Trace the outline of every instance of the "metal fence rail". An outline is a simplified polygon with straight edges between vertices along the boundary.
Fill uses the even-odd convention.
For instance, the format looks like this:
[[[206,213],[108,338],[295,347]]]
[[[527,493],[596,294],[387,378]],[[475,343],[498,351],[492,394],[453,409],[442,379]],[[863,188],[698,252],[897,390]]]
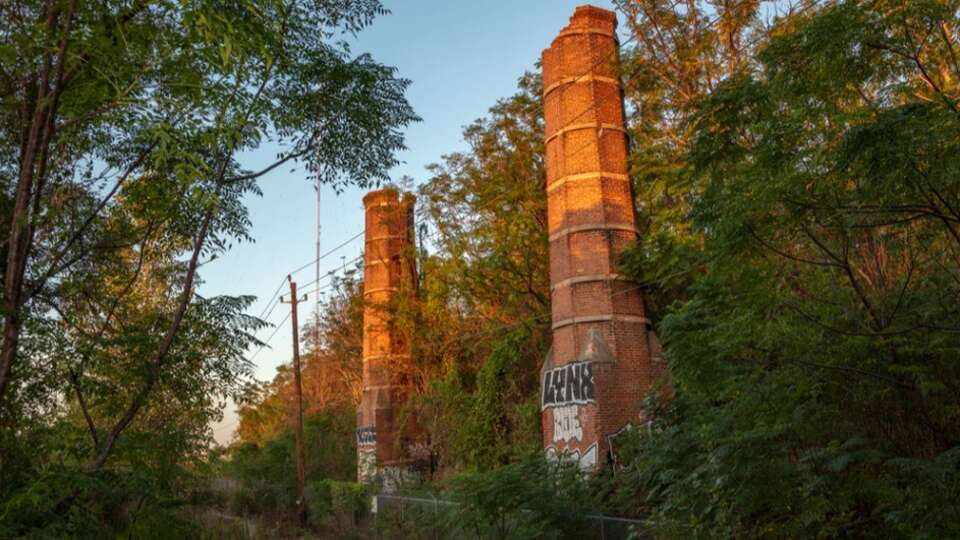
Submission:
[[[421,525],[418,536],[432,540],[463,537],[462,523],[458,523],[445,519],[444,512],[460,507],[459,503],[441,499],[380,494],[372,497],[371,506],[375,519],[379,522],[381,515],[392,514],[394,518],[399,518],[401,523],[418,520]],[[647,523],[643,520],[598,514],[586,514],[581,516],[593,524],[590,537],[602,540],[642,540],[650,536],[646,534]],[[521,511],[533,513],[527,509]]]

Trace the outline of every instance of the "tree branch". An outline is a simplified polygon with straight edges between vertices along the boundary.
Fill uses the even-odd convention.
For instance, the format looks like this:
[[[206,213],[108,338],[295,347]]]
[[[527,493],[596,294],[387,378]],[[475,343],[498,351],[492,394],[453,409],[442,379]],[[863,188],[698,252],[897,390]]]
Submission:
[[[63,269],[59,265],[70,248],[80,240],[86,231],[133,173],[143,164],[146,159],[159,144],[158,139],[146,147],[121,176],[109,192],[103,197],[94,210],[73,233],[64,246],[54,257],[48,269],[38,280],[26,298],[31,298],[43,288],[48,280]]]
[[[825,261],[817,261],[795,256],[778,249],[764,240],[754,231],[752,227],[748,227],[749,234],[759,243],[765,248],[775,253],[776,254],[793,261],[822,267],[834,267],[838,268],[841,266],[837,263]]]
[[[222,182],[226,184],[239,182],[256,179],[268,173],[293,159],[297,159],[306,155],[314,149],[315,145],[312,143],[302,150],[288,155],[265,168],[257,172],[230,177],[223,179]]]
[[[131,422],[145,403],[148,396],[159,379],[162,366],[172,346],[180,327],[193,294],[193,286],[199,259],[215,210],[211,208],[204,218],[197,235],[177,309],[173,319],[149,366],[147,381],[134,398],[125,412],[112,428],[100,446],[95,461],[90,465],[90,470],[98,470],[102,468],[109,457],[118,438]]]
[[[96,427],[90,414],[79,383],[78,377],[75,371],[70,370],[68,379],[69,378],[71,385],[74,390],[92,440],[93,448],[99,448],[99,439]]]

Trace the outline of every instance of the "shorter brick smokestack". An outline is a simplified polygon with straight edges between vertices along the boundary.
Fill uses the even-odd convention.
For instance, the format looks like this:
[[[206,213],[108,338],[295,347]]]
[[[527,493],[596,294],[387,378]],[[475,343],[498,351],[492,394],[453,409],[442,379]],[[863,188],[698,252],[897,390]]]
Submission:
[[[368,193],[363,199],[365,210],[364,298],[362,397],[358,418],[357,440],[358,450],[358,480],[363,483],[381,482],[387,490],[408,474],[412,462],[407,451],[411,441],[412,421],[402,425],[400,415],[403,404],[411,394],[410,370],[411,366],[409,330],[402,327],[396,316],[397,309],[402,302],[415,300],[416,277],[413,236],[413,213],[415,198],[409,194],[400,195],[396,189],[389,188]]]

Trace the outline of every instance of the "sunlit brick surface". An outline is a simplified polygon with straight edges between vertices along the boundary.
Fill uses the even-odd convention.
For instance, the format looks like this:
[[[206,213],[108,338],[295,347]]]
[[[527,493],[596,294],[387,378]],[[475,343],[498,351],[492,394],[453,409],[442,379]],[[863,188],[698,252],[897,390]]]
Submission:
[[[368,193],[364,198],[365,213],[364,289],[363,366],[363,391],[358,418],[358,430],[373,428],[376,442],[361,444],[361,435],[358,431],[359,470],[358,476],[361,482],[369,482],[377,472],[370,467],[373,455],[381,465],[389,466],[404,462],[406,457],[404,434],[400,432],[397,419],[404,400],[409,394],[408,368],[410,348],[403,333],[394,324],[391,309],[398,295],[414,290],[415,271],[411,257],[413,196],[406,194],[402,197],[395,189],[385,189]]]
[[[652,361],[642,294],[640,290],[617,273],[617,258],[637,237],[631,185],[629,181],[622,95],[617,70],[616,16],[613,12],[590,6],[581,6],[542,57],[546,138],[548,209],[554,335],[552,352],[544,368],[544,383],[547,372],[576,361],[591,360],[595,398],[591,403],[573,405],[563,413],[574,419],[580,438],[554,429],[569,431],[571,423],[554,417],[559,408],[543,407],[543,440],[548,451],[575,453],[582,460],[595,446],[596,463],[602,463],[608,457],[608,437],[638,420],[639,404],[657,374]],[[597,339],[609,356],[591,355]]]

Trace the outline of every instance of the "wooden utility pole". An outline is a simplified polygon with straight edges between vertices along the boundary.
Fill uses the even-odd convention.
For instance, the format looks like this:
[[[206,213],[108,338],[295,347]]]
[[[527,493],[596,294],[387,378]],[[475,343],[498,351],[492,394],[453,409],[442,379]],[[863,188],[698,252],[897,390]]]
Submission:
[[[300,300],[297,295],[296,284],[288,274],[288,279],[290,286],[290,302],[284,302],[281,296],[281,302],[291,303],[291,311],[293,346],[293,357],[296,397],[296,421],[295,438],[298,492],[297,501],[297,514],[301,524],[306,524],[305,485],[305,471],[302,434],[303,414],[301,372],[299,349],[297,309],[298,302],[307,300],[306,294]]]

